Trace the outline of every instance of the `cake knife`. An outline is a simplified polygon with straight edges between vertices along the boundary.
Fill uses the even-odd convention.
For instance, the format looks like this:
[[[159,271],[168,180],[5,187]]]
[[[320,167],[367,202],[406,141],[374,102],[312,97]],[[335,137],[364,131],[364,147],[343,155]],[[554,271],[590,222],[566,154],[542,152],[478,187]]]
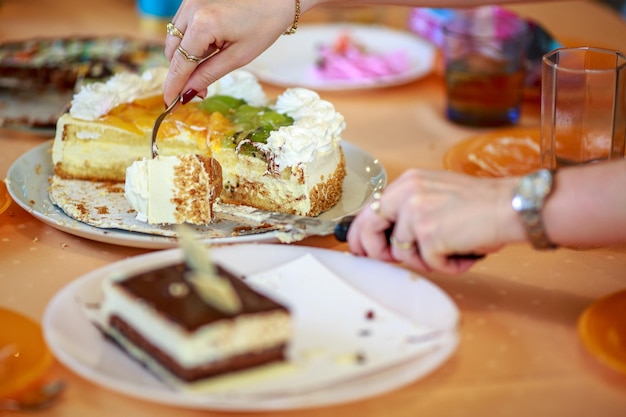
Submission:
[[[284,240],[297,241],[309,236],[315,235],[322,236],[333,235],[339,242],[346,242],[349,228],[355,217],[354,215],[345,216],[337,220],[328,220],[315,217],[310,217],[260,210],[255,210],[251,214],[262,215],[265,222],[276,227],[282,232],[286,233],[288,238]],[[457,254],[449,255],[449,259],[468,260],[478,260],[484,258],[485,254],[470,253],[466,254]],[[390,244],[391,235],[395,224],[391,224],[385,231],[387,243]]]

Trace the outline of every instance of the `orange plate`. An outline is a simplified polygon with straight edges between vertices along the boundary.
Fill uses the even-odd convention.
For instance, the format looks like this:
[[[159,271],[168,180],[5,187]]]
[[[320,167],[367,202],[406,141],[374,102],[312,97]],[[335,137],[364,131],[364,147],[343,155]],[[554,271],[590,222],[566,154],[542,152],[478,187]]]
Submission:
[[[626,290],[621,291],[600,299],[587,308],[580,317],[578,323],[578,333],[588,351],[603,363],[616,371],[626,374]]]
[[[540,155],[539,151],[540,137],[540,128],[507,128],[477,135],[460,142],[450,149],[444,157],[444,167],[449,170],[474,176],[485,177],[498,177],[522,175],[540,168]]]
[[[18,313],[0,307],[0,321],[1,325],[0,338],[0,398],[9,397],[32,384],[42,377],[52,364],[53,358],[44,341],[41,328],[36,322]]]
[[[12,200],[11,199],[6,187],[6,184],[2,181],[0,181],[0,214],[6,210],[10,205]]]

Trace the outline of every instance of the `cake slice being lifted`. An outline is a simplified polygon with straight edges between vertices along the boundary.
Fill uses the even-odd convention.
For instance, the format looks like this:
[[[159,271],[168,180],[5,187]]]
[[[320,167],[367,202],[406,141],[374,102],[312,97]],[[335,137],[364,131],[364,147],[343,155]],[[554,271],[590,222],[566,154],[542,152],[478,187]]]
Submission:
[[[222,172],[220,164],[213,158],[200,155],[187,154],[176,156],[158,156],[153,159],[144,159],[134,162],[127,170],[125,185],[125,198],[137,213],[137,219],[152,224],[177,224],[188,223],[198,225],[211,223],[213,219],[213,206],[222,189]]]

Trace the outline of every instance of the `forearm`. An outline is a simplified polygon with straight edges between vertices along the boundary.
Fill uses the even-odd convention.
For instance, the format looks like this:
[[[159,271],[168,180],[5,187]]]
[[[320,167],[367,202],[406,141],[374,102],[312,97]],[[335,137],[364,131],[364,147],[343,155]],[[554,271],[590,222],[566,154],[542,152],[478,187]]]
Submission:
[[[547,232],[551,239],[560,245],[568,246],[605,245],[626,242],[626,160],[619,160],[610,162],[560,170],[557,176],[556,188],[553,195],[549,199],[545,207],[544,219]]]
[[[528,2],[528,0],[444,0],[301,0],[304,8],[308,10],[318,5],[335,5],[339,6],[344,5],[389,5],[419,7],[456,8],[454,7],[471,7],[492,4],[519,3]]]
[[[557,174],[553,193],[547,199],[543,211],[543,223],[549,238],[559,246],[581,247],[602,245],[621,244],[626,243],[626,159],[616,161],[561,169]],[[506,244],[528,240],[519,216],[511,206],[512,197],[517,178],[501,179],[497,215],[497,243]]]
[[[559,246],[580,247],[626,243],[626,159],[609,162],[561,169],[557,174],[554,191],[548,198],[543,210],[543,220],[546,231],[550,239]],[[511,243],[526,240],[524,230],[519,216],[511,206],[511,199],[516,180],[503,179],[504,191],[498,204],[500,208],[498,223],[501,244]]]

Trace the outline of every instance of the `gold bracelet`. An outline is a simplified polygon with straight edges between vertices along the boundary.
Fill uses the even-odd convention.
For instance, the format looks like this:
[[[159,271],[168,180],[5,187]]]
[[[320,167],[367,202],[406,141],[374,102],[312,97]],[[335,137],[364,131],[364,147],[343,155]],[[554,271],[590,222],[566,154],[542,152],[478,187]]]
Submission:
[[[292,24],[283,34],[286,35],[290,35],[295,34],[298,27],[299,19],[300,19],[301,7],[300,0],[295,0],[295,11],[294,20]]]

